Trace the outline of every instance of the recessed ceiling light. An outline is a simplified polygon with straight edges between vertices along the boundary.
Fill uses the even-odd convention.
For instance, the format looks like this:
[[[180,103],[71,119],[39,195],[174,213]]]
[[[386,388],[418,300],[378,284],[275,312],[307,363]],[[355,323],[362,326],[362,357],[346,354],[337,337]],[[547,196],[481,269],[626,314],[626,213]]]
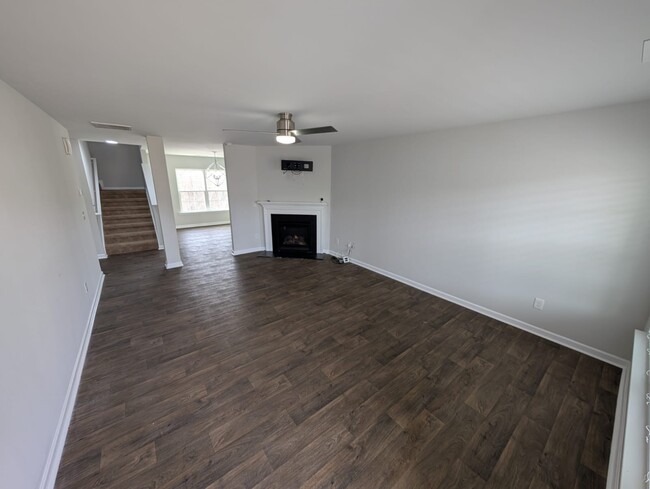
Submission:
[[[118,142],[114,140],[107,140],[105,141],[107,144],[111,144],[114,145],[118,144]]]
[[[648,39],[644,41],[643,46],[642,57],[642,61],[645,63],[650,63],[650,39]]]

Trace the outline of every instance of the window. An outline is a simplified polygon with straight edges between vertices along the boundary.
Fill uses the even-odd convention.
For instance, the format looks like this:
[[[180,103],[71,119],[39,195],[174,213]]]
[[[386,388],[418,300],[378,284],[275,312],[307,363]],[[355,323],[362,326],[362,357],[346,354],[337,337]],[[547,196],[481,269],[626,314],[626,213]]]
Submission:
[[[184,213],[193,212],[220,211],[229,209],[228,202],[226,177],[224,170],[211,168],[206,170],[198,169],[176,169],[176,177],[179,196],[180,208],[180,212]]]

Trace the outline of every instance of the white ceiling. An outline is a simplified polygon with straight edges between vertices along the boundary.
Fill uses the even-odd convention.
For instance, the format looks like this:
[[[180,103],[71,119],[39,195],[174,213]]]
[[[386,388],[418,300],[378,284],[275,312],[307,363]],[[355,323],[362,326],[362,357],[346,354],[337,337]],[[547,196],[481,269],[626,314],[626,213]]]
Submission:
[[[650,2],[646,0],[401,0],[303,0],[292,2],[265,0],[140,0],[134,1],[56,0],[0,0],[0,77],[65,125],[75,137],[100,140],[109,137],[128,143],[134,140],[90,127],[89,120],[132,125],[137,133],[164,136],[168,148],[211,155],[219,143],[272,144],[272,135],[222,133],[223,127],[273,131],[277,111],[292,111],[298,128],[333,124],[340,133],[303,137],[304,144],[336,144],[372,138],[608,105],[650,98],[650,63],[641,63],[643,39],[650,38]]]

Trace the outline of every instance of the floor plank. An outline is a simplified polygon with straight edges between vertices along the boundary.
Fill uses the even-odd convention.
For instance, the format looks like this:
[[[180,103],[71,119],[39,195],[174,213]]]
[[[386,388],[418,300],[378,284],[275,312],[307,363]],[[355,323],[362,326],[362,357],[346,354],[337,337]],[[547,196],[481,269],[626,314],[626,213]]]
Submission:
[[[604,486],[621,370],[356,266],[313,260],[259,258],[254,255],[232,257],[228,226],[179,231],[183,269],[165,270],[163,252],[147,252],[115,256],[101,262],[106,279],[70,429],[56,483],[56,489],[121,488],[191,489],[250,488],[394,488],[561,489]]]

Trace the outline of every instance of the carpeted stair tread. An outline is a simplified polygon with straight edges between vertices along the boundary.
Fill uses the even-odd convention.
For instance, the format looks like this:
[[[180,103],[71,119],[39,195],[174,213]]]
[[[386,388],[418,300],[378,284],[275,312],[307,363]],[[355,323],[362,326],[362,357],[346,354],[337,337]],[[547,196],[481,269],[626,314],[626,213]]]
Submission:
[[[101,191],[102,217],[107,255],[113,255],[152,250],[158,250],[158,244],[148,202],[144,190],[122,190],[108,191]]]
[[[104,202],[103,207],[107,209],[127,208],[132,207],[144,207],[149,208],[147,200],[143,201],[137,200],[139,201],[124,202],[126,201],[118,201]]]
[[[157,250],[158,248],[158,244],[156,239],[144,239],[146,240],[141,240],[123,243],[106,243],[107,255],[113,255],[131,253],[135,252]]]
[[[107,212],[103,213],[104,220],[109,221],[132,220],[151,220],[150,213],[141,212],[137,212],[129,213],[123,213],[121,212],[116,214]]]
[[[104,215],[108,215],[112,217],[120,217],[122,216],[129,217],[133,215],[150,215],[149,208],[134,208],[119,208],[115,209],[105,208],[101,210]]]
[[[105,234],[107,231],[122,232],[125,230],[141,230],[146,229],[148,230],[152,228],[151,222],[146,220],[122,220],[118,221],[104,223],[104,228]]]
[[[127,229],[120,232],[112,232],[105,235],[106,244],[127,243],[149,239],[153,239],[156,240],[156,235],[154,231],[150,229],[131,230]]]

